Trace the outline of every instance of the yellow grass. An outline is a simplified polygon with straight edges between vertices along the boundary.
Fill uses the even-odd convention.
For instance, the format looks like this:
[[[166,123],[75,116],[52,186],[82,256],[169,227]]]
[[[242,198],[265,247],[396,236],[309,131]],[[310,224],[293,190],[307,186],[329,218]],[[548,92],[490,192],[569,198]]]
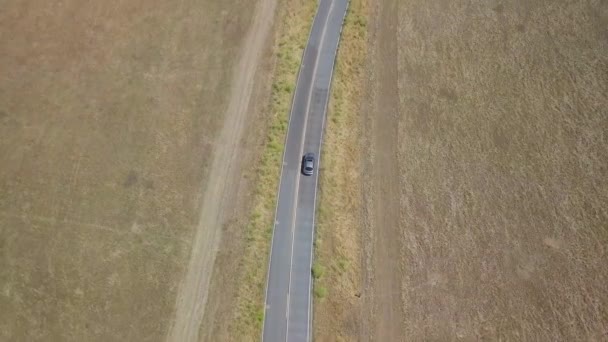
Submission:
[[[356,339],[359,316],[361,242],[360,238],[361,218],[359,214],[361,203],[360,158],[359,153],[361,116],[359,112],[363,85],[362,83],[366,50],[368,4],[367,0],[351,0],[342,35],[333,82],[321,163],[320,196],[315,246],[316,268],[325,270],[315,277],[314,327],[316,340],[327,341]]]

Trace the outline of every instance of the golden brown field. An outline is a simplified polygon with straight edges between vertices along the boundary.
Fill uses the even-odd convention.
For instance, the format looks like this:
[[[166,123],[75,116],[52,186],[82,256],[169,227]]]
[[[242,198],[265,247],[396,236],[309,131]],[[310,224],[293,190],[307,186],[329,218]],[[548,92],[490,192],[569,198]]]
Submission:
[[[0,340],[27,341],[140,341],[164,339],[173,320],[178,286],[187,267],[195,229],[216,229],[222,225],[199,227],[202,198],[214,153],[223,148],[239,149],[243,145],[217,146],[214,142],[222,126],[232,89],[233,71],[256,1],[147,1],[131,0],[100,2],[27,0],[3,2],[0,17],[0,201]]]
[[[338,318],[316,333],[329,341],[336,334],[354,339],[386,341],[453,340],[538,340],[547,341],[606,340],[608,336],[608,143],[608,3],[604,1],[450,1],[384,0],[373,5],[369,28],[367,90],[358,110],[361,120],[352,119],[351,127],[362,129],[361,174],[362,221],[361,240],[362,261],[351,266],[362,268],[362,321],[343,313],[351,304],[318,305],[324,316]],[[322,214],[333,218],[357,216],[356,196],[344,204],[321,207]],[[346,186],[335,198],[353,193],[345,180],[357,178],[356,171],[338,173],[332,183]],[[343,253],[335,249],[334,254],[319,254],[326,260],[337,260]],[[343,296],[351,291],[337,287],[337,293],[329,291],[326,297]],[[338,244],[355,239],[335,237]]]

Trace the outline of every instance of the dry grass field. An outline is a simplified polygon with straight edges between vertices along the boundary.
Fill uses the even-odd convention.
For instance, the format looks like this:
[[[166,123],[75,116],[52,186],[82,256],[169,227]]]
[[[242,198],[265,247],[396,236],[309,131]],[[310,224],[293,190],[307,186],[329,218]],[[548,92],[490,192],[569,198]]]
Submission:
[[[536,340],[547,341],[604,340],[608,339],[608,80],[608,2],[588,0],[566,1],[501,1],[383,0],[374,8],[370,44],[369,104],[364,112],[363,138],[371,143],[364,149],[363,184],[366,228],[363,249],[365,317],[360,336],[364,340]]]
[[[104,2],[26,0],[3,2],[0,18],[0,220],[0,341],[140,341],[164,339],[172,322],[178,286],[186,268],[194,232],[199,223],[203,192],[212,154],[219,148],[214,142],[228,106],[233,70],[256,2],[239,0],[213,1],[128,0]]]

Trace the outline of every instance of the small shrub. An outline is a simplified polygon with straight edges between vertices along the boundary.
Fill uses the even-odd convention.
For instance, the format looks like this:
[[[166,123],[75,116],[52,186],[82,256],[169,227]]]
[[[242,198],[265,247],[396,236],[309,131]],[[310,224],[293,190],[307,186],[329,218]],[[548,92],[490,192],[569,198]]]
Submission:
[[[258,323],[262,323],[264,318],[264,310],[260,307],[258,306],[255,311],[255,321]]]
[[[347,269],[348,265],[348,260],[344,259],[346,258],[341,258],[338,262],[339,269],[343,272]]]
[[[327,295],[327,290],[325,287],[319,286],[315,286],[314,291],[314,293],[315,297],[321,299],[321,298],[325,298]]]
[[[314,279],[317,280],[321,278],[323,276],[324,272],[325,271],[323,266],[317,263],[315,263],[312,268],[312,274]]]

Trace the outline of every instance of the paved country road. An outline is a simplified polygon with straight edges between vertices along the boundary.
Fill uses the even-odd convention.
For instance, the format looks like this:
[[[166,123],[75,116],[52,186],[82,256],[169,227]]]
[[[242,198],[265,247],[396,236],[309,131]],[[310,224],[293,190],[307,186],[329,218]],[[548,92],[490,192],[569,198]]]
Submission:
[[[348,5],[348,0],[320,0],[318,8],[304,53],[291,110],[282,167],[275,219],[266,292],[266,305],[263,330],[263,342],[292,341],[310,341],[312,328],[312,276],[311,272],[313,251],[314,221],[321,143],[334,64],[344,18]],[[316,156],[315,173],[311,176],[303,176],[300,171],[302,155],[312,151]]]

